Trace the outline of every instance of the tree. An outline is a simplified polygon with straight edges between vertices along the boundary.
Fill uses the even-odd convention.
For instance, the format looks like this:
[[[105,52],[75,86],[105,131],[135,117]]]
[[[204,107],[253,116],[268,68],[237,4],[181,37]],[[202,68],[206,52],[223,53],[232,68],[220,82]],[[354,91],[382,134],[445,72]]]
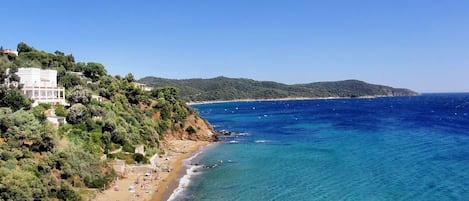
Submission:
[[[85,105],[89,103],[90,103],[91,97],[92,96],[91,92],[85,89],[80,85],[76,85],[71,91],[67,98],[72,104],[78,103],[85,104]]]
[[[154,97],[159,99],[163,99],[170,102],[172,104],[176,103],[179,97],[179,91],[177,88],[173,87],[166,87],[164,88],[160,88],[152,89],[151,93],[153,98]]]
[[[19,110],[15,112],[7,117],[11,124],[10,124],[8,129],[6,133],[9,139],[16,139],[21,141],[24,140],[32,140],[34,141],[41,140],[41,133],[43,128],[38,120],[34,115],[32,111]]]
[[[59,56],[63,56],[66,55],[62,52],[58,50],[57,49],[54,53],[55,55]]]
[[[57,193],[57,198],[60,200],[74,201],[78,201],[82,200],[80,196],[77,192],[74,191],[72,187],[66,184],[62,183],[60,188],[58,192]]]
[[[109,75],[105,75],[100,78],[99,87],[101,88],[105,88],[109,86],[111,84],[116,82],[116,79],[113,77]]]
[[[18,42],[17,49],[18,53],[20,54],[24,52],[31,52],[35,50],[35,49],[31,47],[25,43],[24,42],[20,42],[19,44]]]
[[[39,140],[34,141],[34,142],[30,148],[31,151],[40,152],[51,152],[57,143],[54,135],[55,133],[55,129],[49,124],[46,125],[43,125],[43,127],[41,130],[41,135]]]
[[[14,63],[7,61],[9,60],[4,58],[6,57],[0,57],[0,84],[4,84],[6,80],[7,83],[11,83],[15,81],[19,81],[19,76],[15,74],[17,73],[18,69],[14,64]]]
[[[73,55],[71,54],[64,56],[64,63],[61,64],[69,71],[75,71],[79,72],[76,69],[75,59]]]
[[[127,132],[126,129],[119,125],[120,126],[117,126],[115,130],[111,134],[111,141],[118,144],[122,144],[122,145],[127,141],[126,136],[127,136]]]
[[[86,63],[82,62],[77,62],[74,70],[76,72],[83,72],[86,67]]]
[[[68,122],[72,124],[77,124],[83,122],[85,122],[89,117],[89,113],[87,107],[80,103],[72,105],[68,110],[68,113],[66,117],[67,122]]]
[[[88,62],[86,66],[83,68],[83,72],[86,77],[90,78],[94,81],[97,81],[100,77],[105,75],[106,73],[105,67],[102,64],[94,62]]]
[[[164,120],[169,119],[171,116],[171,112],[172,108],[171,104],[163,99],[161,99],[155,104],[154,108],[159,110],[160,112],[160,118]]]
[[[119,87],[117,83],[115,78],[109,75],[106,75],[101,77],[99,83],[98,88],[99,95],[109,99],[118,91]]]
[[[144,91],[131,83],[126,83],[128,84],[124,86],[124,93],[129,103],[133,104],[137,104],[142,100],[143,100],[142,96],[144,95]]]
[[[12,88],[14,89],[8,89],[4,87],[0,87],[0,107],[9,107],[14,111],[16,111],[22,108],[29,109],[31,105],[32,101],[21,93],[18,89]]]
[[[4,168],[0,168],[0,200],[26,200],[24,201],[42,200],[47,198],[47,190],[46,188],[37,177],[32,174],[32,173],[20,170],[11,170]]]
[[[78,75],[71,73],[66,73],[65,75],[59,78],[59,83],[67,89],[69,89],[75,86],[79,85],[83,85],[83,82]]]
[[[135,78],[133,74],[131,73],[130,73],[126,75],[125,78],[127,81],[128,82],[135,82]]]
[[[11,108],[4,107],[0,107],[0,137],[6,137],[6,134],[7,130],[13,126],[13,122],[12,122],[10,117],[13,112],[12,112]]]

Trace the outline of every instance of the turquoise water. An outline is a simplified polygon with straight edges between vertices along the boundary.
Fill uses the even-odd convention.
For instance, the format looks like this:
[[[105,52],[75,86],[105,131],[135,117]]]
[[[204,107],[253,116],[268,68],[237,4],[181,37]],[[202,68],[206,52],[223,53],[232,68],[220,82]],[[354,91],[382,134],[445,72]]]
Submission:
[[[222,143],[205,151],[191,162],[202,164],[191,168],[183,189],[173,200],[469,200],[469,94],[429,94],[417,97],[401,97],[387,98],[248,102],[239,102],[199,105],[193,106],[219,130],[228,130],[241,135],[226,139],[227,143]]]

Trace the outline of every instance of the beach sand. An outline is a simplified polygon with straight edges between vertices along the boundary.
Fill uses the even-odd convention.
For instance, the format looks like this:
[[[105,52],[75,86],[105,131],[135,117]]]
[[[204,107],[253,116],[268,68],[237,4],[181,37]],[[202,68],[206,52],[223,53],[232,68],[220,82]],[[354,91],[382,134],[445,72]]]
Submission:
[[[351,97],[338,97],[332,96],[330,97],[291,97],[283,98],[263,99],[242,99],[224,100],[208,101],[204,101],[188,102],[185,104],[190,105],[213,104],[218,103],[222,103],[243,102],[251,102],[272,101],[279,101],[300,100],[318,100],[339,99],[351,99]],[[363,98],[365,99],[383,97],[392,97],[392,94],[391,96],[385,95],[375,95],[373,96],[364,96],[352,97],[355,98]]]
[[[157,158],[156,163],[160,168],[156,173],[151,171],[149,168],[135,168],[129,167],[127,172],[124,178],[115,181],[114,186],[102,192],[97,194],[94,200],[99,201],[140,201],[158,201],[167,200],[171,194],[178,185],[177,180],[181,177],[181,173],[184,169],[183,161],[191,156],[201,148],[209,144],[211,142],[203,141],[179,140],[169,140],[167,142],[169,149],[164,157]],[[133,185],[135,192],[130,192],[128,187]],[[146,176],[144,175],[150,171],[151,176]],[[167,166],[171,170],[169,171],[165,170]],[[137,180],[139,184],[135,184]],[[148,189],[144,189],[145,185]]]

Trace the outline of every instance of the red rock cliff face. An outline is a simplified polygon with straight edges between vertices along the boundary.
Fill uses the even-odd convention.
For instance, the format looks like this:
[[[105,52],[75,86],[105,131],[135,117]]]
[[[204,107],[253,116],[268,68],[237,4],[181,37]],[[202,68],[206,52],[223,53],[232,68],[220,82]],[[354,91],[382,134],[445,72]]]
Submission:
[[[207,141],[213,142],[212,141],[217,141],[217,137],[214,131],[213,132],[213,127],[206,121],[205,120],[200,118],[193,115],[190,115],[187,119],[184,124],[184,126],[181,130],[177,131],[168,131],[165,136],[165,139],[169,140],[173,139],[182,140]]]

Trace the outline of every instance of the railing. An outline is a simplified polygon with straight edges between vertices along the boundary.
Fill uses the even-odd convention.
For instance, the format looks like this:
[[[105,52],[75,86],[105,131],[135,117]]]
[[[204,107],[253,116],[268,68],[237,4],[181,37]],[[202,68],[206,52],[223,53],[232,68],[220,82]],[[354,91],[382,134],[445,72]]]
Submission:
[[[23,86],[22,90],[23,89],[49,89],[60,90],[64,90],[64,87],[56,87],[40,86]]]

